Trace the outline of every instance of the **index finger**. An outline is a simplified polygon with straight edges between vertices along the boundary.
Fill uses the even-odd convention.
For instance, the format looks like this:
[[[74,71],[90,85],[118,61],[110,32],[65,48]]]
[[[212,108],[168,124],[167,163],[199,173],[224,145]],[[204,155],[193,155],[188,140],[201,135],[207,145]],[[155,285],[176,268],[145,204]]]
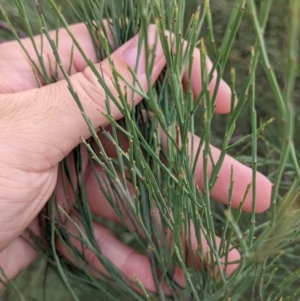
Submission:
[[[39,59],[36,54],[35,49],[30,38],[24,38],[21,41],[31,59],[29,59],[17,41],[11,41],[0,44],[0,63],[2,70],[7,76],[1,78],[0,85],[0,89],[1,93],[14,93],[36,88],[44,83],[42,79],[38,78],[39,82],[38,84],[36,75],[34,74],[33,61],[41,71],[42,70]],[[49,34],[51,39],[58,42],[56,46],[58,51],[63,68],[70,71],[70,75],[83,71],[87,67],[87,63],[77,47],[74,47],[74,41],[66,29],[62,28],[57,31],[50,31]],[[45,35],[39,35],[34,37],[35,47],[40,53],[46,73],[50,79],[56,71],[58,80],[65,79],[60,69],[57,65],[57,60],[53,54],[53,50]],[[84,23],[69,25],[69,30],[75,38],[85,54],[93,63],[97,63],[97,57],[93,43],[88,30]],[[107,21],[103,21],[106,28],[107,40],[114,49],[114,39]]]

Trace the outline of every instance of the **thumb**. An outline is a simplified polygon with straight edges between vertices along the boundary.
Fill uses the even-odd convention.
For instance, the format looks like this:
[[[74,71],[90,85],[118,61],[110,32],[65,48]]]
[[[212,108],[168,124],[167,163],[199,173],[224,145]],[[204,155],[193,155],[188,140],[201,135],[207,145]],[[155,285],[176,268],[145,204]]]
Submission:
[[[88,138],[90,133],[80,110],[68,89],[71,89],[65,79],[56,83],[41,88],[19,93],[1,96],[0,110],[4,111],[6,118],[0,120],[1,141],[7,140],[8,145],[15,144],[15,148],[19,149],[22,144],[22,152],[27,158],[34,152],[34,162],[27,162],[31,170],[44,170],[53,166],[71,151],[74,147],[80,143],[80,137]],[[95,66],[109,90],[104,90],[91,68],[87,67],[84,71],[70,77],[71,84],[94,128],[107,125],[109,121],[100,113],[107,113],[106,101],[110,96],[119,99],[119,93],[113,79],[112,64],[120,76],[118,85],[128,101],[137,104],[143,97],[131,89],[135,82],[130,69],[135,69],[138,54],[139,36],[137,35],[115,51],[111,56]],[[152,83],[157,79],[165,64],[163,51],[154,26],[150,26],[148,30],[148,39],[147,43],[149,47],[156,47],[151,79]],[[145,91],[149,90],[145,66],[147,61],[145,52],[142,48],[137,69],[138,88]],[[110,101],[111,113],[115,119],[121,118],[122,114],[114,103]]]

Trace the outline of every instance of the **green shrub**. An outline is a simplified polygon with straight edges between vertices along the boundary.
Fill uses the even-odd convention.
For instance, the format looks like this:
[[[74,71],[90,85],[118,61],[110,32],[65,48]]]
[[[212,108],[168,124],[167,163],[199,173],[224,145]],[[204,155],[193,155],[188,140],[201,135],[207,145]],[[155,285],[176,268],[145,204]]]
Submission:
[[[165,300],[297,300],[299,292],[300,267],[294,263],[298,261],[300,181],[299,152],[300,143],[295,131],[299,126],[299,56],[300,5],[298,0],[283,1],[265,0],[258,4],[254,0],[213,2],[203,1],[198,9],[195,4],[181,0],[109,1],[64,1],[58,4],[54,0],[40,1],[40,6],[25,6],[22,0],[15,0],[15,6],[2,1],[3,20],[10,25],[15,39],[20,33],[31,36],[40,31],[49,39],[49,29],[64,27],[68,30],[68,24],[79,21],[86,23],[94,43],[99,60],[110,55],[112,50],[105,36],[103,18],[109,18],[116,46],[121,45],[137,33],[146,41],[148,25],[155,22],[168,64],[156,85],[147,93],[136,87],[136,92],[144,96],[143,102],[133,109],[120,88],[119,99],[113,99],[100,71],[86,58],[108,95],[106,118],[111,122],[112,130],[101,129],[102,134],[115,145],[117,156],[111,159],[106,153],[96,131],[92,127],[70,82],[69,89],[78,105],[90,129],[92,138],[82,142],[88,150],[92,167],[101,166],[105,172],[101,178],[95,173],[99,186],[124,224],[121,226],[93,215],[87,203],[81,169],[81,148],[76,148],[73,153],[76,158],[77,188],[73,191],[76,201],[73,207],[80,215],[80,221],[73,221],[57,203],[54,195],[47,206],[44,232],[48,241],[47,250],[41,256],[40,263],[48,268],[31,269],[20,275],[15,282],[9,281],[3,295],[6,300],[68,300]],[[195,164],[203,156],[204,191],[210,192],[215,184],[226,153],[233,155],[253,169],[263,171],[274,184],[270,209],[266,213],[255,214],[256,202],[254,197],[251,213],[242,213],[240,209],[232,208],[231,199],[234,182],[230,183],[228,205],[221,205],[213,200],[209,193],[202,193],[194,182]],[[148,292],[138,280],[130,286],[122,273],[102,255],[93,234],[92,221],[106,225],[123,241],[149,257],[157,293]],[[215,116],[214,107],[216,93],[211,97],[208,92],[208,83],[212,75],[206,68],[205,59],[208,54],[213,60],[213,70],[218,70],[218,84],[223,76],[231,85],[233,103],[236,97],[238,101],[227,116]],[[181,84],[183,67],[190,64],[194,46],[201,49],[202,84],[203,90],[195,101],[188,83],[185,91]],[[208,255],[200,247],[196,254],[201,260],[201,272],[193,260],[188,266],[184,259],[191,243],[190,220],[195,226],[197,239],[200,246],[202,234],[210,247],[209,264],[203,264]],[[232,244],[241,254],[238,269],[229,277],[221,268],[221,259],[230,249]],[[189,142],[188,132],[200,135],[200,145],[205,152],[194,154],[196,158],[192,163],[187,148],[178,146],[178,133],[184,146]],[[90,249],[109,272],[110,278],[97,271],[91,274],[91,267],[84,257],[84,248]],[[69,252],[77,263],[76,268],[56,252],[54,239],[57,235],[69,248]],[[75,249],[71,241],[72,234],[59,222],[64,216],[78,229],[77,238],[82,243],[82,250]],[[21,282],[28,273],[40,284],[36,296]],[[222,150],[208,177],[208,165],[211,158],[210,142]],[[186,288],[182,288],[172,279],[175,266],[183,270],[186,283]],[[115,123],[108,110],[112,103],[119,106],[125,118]],[[71,181],[69,161],[65,160],[61,163],[65,181]],[[66,288],[55,295],[48,287],[53,281]],[[120,130],[130,141],[128,150],[124,150],[120,141]],[[57,80],[54,72],[51,79],[41,70],[34,70],[44,76],[44,82],[49,84]],[[163,32],[167,29],[175,34],[172,47]],[[249,189],[255,196],[256,176],[254,171]],[[60,68],[56,42],[49,40]],[[117,90],[121,75],[114,69],[114,79]],[[136,190],[133,199],[126,183],[131,183]],[[171,295],[165,295],[162,289],[163,283],[167,283]],[[119,210],[125,199],[128,205],[127,211]],[[182,37],[189,43],[185,52],[182,47]],[[216,246],[215,233],[221,237],[220,247]],[[151,51],[149,51],[148,78],[151,71]],[[162,233],[173,233],[171,243]],[[162,135],[167,142],[167,151],[161,144]],[[183,228],[187,248],[181,239]],[[37,275],[44,273],[43,284]],[[69,82],[68,70],[62,71]],[[134,227],[128,220],[135,216]],[[159,215],[159,223],[154,216],[154,210]],[[36,247],[44,243],[35,239]],[[81,48],[74,38],[74,47]],[[2,38],[9,39],[10,35],[6,33]],[[231,265],[226,259],[224,267]]]

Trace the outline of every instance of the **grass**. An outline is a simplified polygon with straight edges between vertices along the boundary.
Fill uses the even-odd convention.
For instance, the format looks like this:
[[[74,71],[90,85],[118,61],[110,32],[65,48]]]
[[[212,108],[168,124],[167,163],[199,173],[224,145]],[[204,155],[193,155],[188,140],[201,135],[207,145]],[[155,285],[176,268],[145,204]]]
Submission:
[[[245,253],[250,252],[255,260],[245,261],[239,277],[228,282],[226,291],[216,295],[223,288],[219,284],[206,279],[211,287],[206,286],[206,291],[201,292],[202,287],[197,289],[204,300],[294,300],[298,298],[299,284],[296,280],[300,274],[295,264],[298,260],[299,248],[298,223],[287,224],[291,218],[284,205],[293,202],[298,206],[299,201],[299,184],[292,186],[293,182],[299,175],[299,168],[295,162],[299,158],[300,140],[299,135],[293,135],[293,130],[300,128],[300,91],[299,68],[295,70],[289,61],[290,55],[299,45],[293,45],[293,33],[298,30],[292,28],[290,7],[285,0],[264,1],[272,4],[263,39],[259,39],[259,31],[251,13],[255,1],[248,1],[246,12],[240,11],[242,19],[230,50],[228,60],[221,62],[223,77],[230,83],[233,79],[236,92],[242,99],[246,83],[250,80],[252,88],[248,90],[250,99],[245,102],[236,120],[234,132],[230,140],[231,145],[246,136],[251,135],[244,142],[228,149],[229,153],[251,167],[256,159],[255,168],[267,175],[276,183],[274,193],[282,205],[272,207],[270,211],[261,215],[243,214],[237,223],[229,214],[227,221],[223,214],[225,207],[212,201],[212,209],[214,219],[207,218],[204,223],[213,223],[213,230],[221,236],[225,225],[229,230],[236,243]],[[74,300],[60,280],[61,275],[41,257],[27,270],[21,273],[15,281],[26,300]],[[225,30],[235,6],[232,1],[212,1],[210,5],[212,20],[210,25],[209,10],[200,35],[204,40],[209,56],[215,60],[221,59],[217,50],[223,45]],[[213,114],[207,130],[202,122],[195,124],[195,131],[220,148],[224,145],[224,140],[230,121],[228,117]],[[107,296],[98,289],[71,279],[70,282],[79,300],[109,300]],[[0,1],[16,28],[22,28],[20,19],[14,6]],[[198,5],[187,0],[187,9],[185,15],[187,22]],[[8,288],[2,294],[3,300],[18,300],[15,292]],[[55,27],[53,13],[50,9],[45,16],[50,27]],[[295,160],[291,157],[292,152],[285,140],[292,137],[295,147]],[[251,77],[251,67],[255,64],[256,54],[261,51],[255,71],[255,82]],[[117,298],[124,300],[132,300],[131,296],[123,291],[117,293]],[[203,120],[204,116],[203,108],[199,108],[195,120]],[[270,124],[261,133],[255,130],[270,120]],[[5,40],[12,37],[6,29],[0,37]],[[75,22],[78,16],[71,14],[67,16],[68,22]],[[113,294],[117,290],[105,284],[105,290]],[[31,26],[37,30],[39,23],[35,17]],[[274,228],[263,227],[267,221],[274,224]],[[242,238],[248,230],[250,234],[247,241]],[[255,99],[251,100],[251,92],[255,87]],[[255,219],[258,227],[248,225]],[[35,8],[33,4],[29,11],[31,15]],[[295,208],[296,219],[300,215]],[[68,4],[61,1],[62,8]],[[288,235],[289,228],[295,232]],[[251,53],[251,45],[256,47]],[[293,109],[289,109],[289,104],[293,104]],[[259,238],[254,240],[254,233]],[[284,200],[283,196],[289,192]],[[283,126],[283,121],[288,123]],[[296,2],[290,1],[290,5]]]

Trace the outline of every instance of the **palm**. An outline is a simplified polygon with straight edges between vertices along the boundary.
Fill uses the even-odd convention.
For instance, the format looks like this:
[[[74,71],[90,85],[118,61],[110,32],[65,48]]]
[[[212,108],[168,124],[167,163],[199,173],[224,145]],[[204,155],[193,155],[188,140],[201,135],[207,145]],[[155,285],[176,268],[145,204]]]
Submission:
[[[14,168],[8,168],[4,171],[6,180],[13,179],[17,186],[13,188],[23,193],[17,193],[18,197],[15,201],[20,205],[17,211],[23,213],[13,220],[13,228],[10,223],[6,223],[6,227],[9,235],[8,239],[13,242],[0,254],[0,261],[1,265],[4,270],[11,270],[13,275],[15,275],[30,263],[35,256],[35,253],[24,238],[28,237],[27,231],[22,230],[30,223],[29,228],[40,236],[40,227],[38,218],[34,218],[32,222],[32,217],[37,216],[48,200],[56,187],[61,203],[64,201],[63,189],[60,181],[57,181],[59,167],[58,160],[49,160],[43,152],[44,146],[37,143],[33,150],[30,142],[25,139],[21,136],[18,142],[13,145],[8,145],[7,153],[13,153],[15,144],[18,144],[18,153],[19,155],[16,161],[20,164],[15,164]],[[0,82],[0,94],[9,94],[32,90],[38,88],[38,84],[32,69],[32,65],[29,59],[16,42],[10,42],[1,46],[0,51],[0,64],[3,70]],[[78,58],[75,65],[71,69],[71,73],[83,71],[85,65],[82,58]],[[24,40],[25,46],[32,58],[36,57],[33,49],[29,40]],[[67,51],[62,51],[61,59],[67,65],[69,62],[69,55]],[[72,42],[67,38],[67,34],[64,31],[66,42],[63,46],[71,52]],[[79,37],[86,33],[81,26],[75,28]],[[93,54],[91,45],[86,45],[89,54]],[[44,51],[44,57],[48,57],[51,52],[49,48],[48,51]],[[2,186],[9,186],[9,183],[3,182]],[[9,229],[16,229],[12,235]],[[16,257],[20,263],[16,265]],[[26,187],[26,193],[21,190]],[[21,254],[17,251],[21,249],[23,250]],[[21,157],[25,153],[27,157]],[[58,79],[62,79],[61,74]],[[63,159],[63,153],[60,159]]]

